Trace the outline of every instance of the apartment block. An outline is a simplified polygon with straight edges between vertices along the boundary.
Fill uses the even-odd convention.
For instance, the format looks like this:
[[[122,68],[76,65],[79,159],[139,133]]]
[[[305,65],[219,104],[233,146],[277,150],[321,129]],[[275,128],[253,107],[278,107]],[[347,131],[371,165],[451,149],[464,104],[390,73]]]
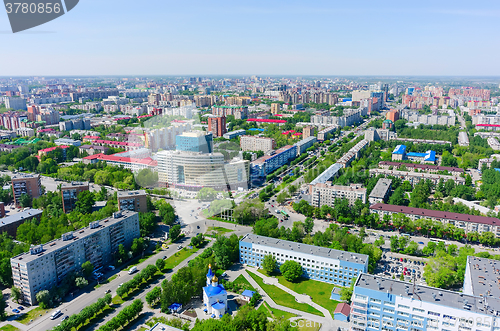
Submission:
[[[229,139],[230,140],[235,138],[239,136],[245,135],[246,131],[247,130],[239,129],[241,130],[237,130],[225,133],[223,136],[225,139]]]
[[[26,137],[34,137],[35,134],[34,129],[26,127],[22,127],[17,129],[17,133],[19,136]]]
[[[407,180],[413,185],[418,183],[421,180],[425,180],[429,179],[436,185],[442,178],[445,182],[452,179],[456,184],[465,185],[465,178],[458,176],[443,175],[439,174],[407,171],[394,170],[386,169],[370,169],[369,171],[370,177],[381,175],[384,175],[385,177],[392,176],[400,178],[404,181]]]
[[[147,205],[147,195],[145,190],[138,190],[136,191],[118,191],[117,196],[118,202],[118,206],[119,210],[128,210],[138,212],[148,212]]]
[[[212,109],[212,115],[219,116],[223,116],[227,117],[227,116],[231,115],[235,116],[235,119],[244,119],[248,118],[248,106],[228,106],[224,105],[222,106],[213,106]]]
[[[353,147],[337,161],[337,164],[339,164],[344,168],[348,167],[353,160],[359,158],[361,154],[361,151],[369,145],[369,141],[368,141],[364,139],[359,142]]]
[[[431,210],[426,209],[409,207],[377,203],[377,204],[370,206],[370,211],[379,215],[380,219],[383,219],[384,215],[403,214],[413,220],[422,219],[428,219],[441,222],[443,225],[450,224],[456,227],[464,230],[466,234],[470,232],[477,232],[480,234],[484,232],[492,232],[495,236],[500,237],[500,222],[499,218],[472,215],[455,213],[451,212]]]
[[[280,104],[278,103],[271,103],[271,114],[275,115],[279,113],[280,109]]]
[[[14,285],[20,289],[22,294],[22,301],[31,305],[36,304],[36,293],[43,290],[47,290],[58,285],[70,272],[79,271],[83,262],[90,261],[95,269],[111,264],[120,244],[130,247],[134,238],[140,237],[139,220],[139,214],[131,211],[121,211],[106,219],[92,222],[89,226],[76,231],[63,234],[62,238],[51,241],[43,245],[32,247],[29,252],[11,258],[11,263]]]
[[[15,205],[19,207],[20,203],[19,200],[22,194],[28,194],[32,199],[40,197],[42,194],[41,179],[40,175],[36,174],[19,174],[12,177],[12,185],[14,201]]]
[[[255,136],[243,135],[240,139],[240,146],[243,151],[257,151],[262,150],[264,153],[273,150],[276,146],[275,140],[272,138]]]
[[[330,126],[326,128],[325,128],[318,132],[317,139],[320,141],[324,141],[328,139],[329,137],[335,133],[338,127],[336,126]],[[305,128],[304,129],[305,131]]]
[[[219,117],[209,117],[208,120],[208,131],[214,133],[212,134],[216,137],[221,137],[227,132],[226,127],[226,118],[225,116],[221,116]]]
[[[446,171],[450,173],[454,176],[459,176],[464,173],[464,169],[456,167],[437,166],[430,164],[426,164],[406,163],[400,162],[380,161],[379,164],[379,168],[384,169],[390,169],[391,167],[396,170],[402,167],[404,167],[409,170],[424,172],[431,173],[435,173],[443,171]]]
[[[278,267],[286,261],[291,260],[298,262],[303,268],[303,277],[312,279],[341,286],[349,286],[352,279],[367,271],[368,265],[368,256],[363,254],[354,253],[327,248],[303,244],[290,241],[250,234],[246,234],[239,242],[240,250],[240,263],[252,266],[261,267],[263,260],[266,255],[271,255],[275,257],[277,261]]]
[[[63,208],[64,213],[68,213],[74,210],[76,203],[78,194],[84,191],[89,191],[89,182],[72,182],[70,183],[63,183],[61,186],[61,193]]]
[[[349,205],[353,206],[356,200],[360,200],[364,203],[366,202],[367,190],[358,184],[352,184],[348,186],[336,185],[332,185],[331,181],[326,183],[320,183],[313,185],[309,185],[309,191],[311,195],[311,205],[315,207],[320,207],[324,205],[327,205],[334,208],[335,203],[335,199],[346,199],[349,201]]]
[[[263,178],[272,173],[272,172],[296,158],[297,152],[297,146],[287,145],[275,151],[269,152],[268,155],[265,155],[257,159],[251,163],[251,175],[252,179]]]
[[[4,98],[5,102],[5,106],[7,109],[20,110],[27,110],[26,101],[25,99],[17,97],[6,97]]]
[[[311,147],[317,142],[317,138],[313,136],[312,136],[305,138],[298,142],[294,144],[297,148],[297,156],[301,156],[299,155],[307,151],[307,149]]]
[[[305,126],[303,129],[303,137],[304,139],[311,136],[314,136],[315,132],[315,128],[312,126]]]
[[[0,219],[0,232],[6,232],[15,239],[17,235],[17,228],[22,224],[27,221],[35,218],[39,220],[42,214],[42,210],[36,209],[30,209],[5,217],[5,212],[3,209],[0,212],[0,214],[3,218]],[[0,208],[5,208],[2,201]],[[2,216],[2,211],[4,212]]]
[[[375,186],[371,192],[369,196],[369,202],[370,204],[379,203],[385,203],[387,200],[391,191],[391,187],[392,181],[391,179],[380,178]]]

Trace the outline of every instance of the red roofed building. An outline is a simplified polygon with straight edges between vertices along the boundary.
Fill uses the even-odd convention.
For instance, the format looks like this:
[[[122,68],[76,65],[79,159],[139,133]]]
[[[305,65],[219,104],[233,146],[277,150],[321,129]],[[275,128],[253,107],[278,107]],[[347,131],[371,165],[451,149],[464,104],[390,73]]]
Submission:
[[[59,145],[61,146],[56,146],[48,148],[43,149],[38,151],[38,156],[39,160],[42,156],[46,155],[51,152],[59,148],[63,150],[64,157],[66,157],[66,153],[65,149],[66,149],[70,146],[64,145]]]
[[[286,120],[282,120],[266,119],[251,118],[246,120],[249,122],[255,122],[266,123],[279,124],[283,124],[287,122]]]
[[[334,313],[334,319],[336,320],[345,321],[345,322],[349,321],[349,317],[351,308],[347,303],[342,302],[337,305],[335,310]]]
[[[86,164],[96,163],[100,161],[105,161],[109,165],[119,166],[128,169],[132,170],[132,172],[137,172],[144,169],[148,168],[153,171],[157,171],[157,161],[156,161],[149,157],[141,159],[126,157],[121,157],[114,155],[107,155],[101,153],[89,156],[83,158],[83,162]]]
[[[100,136],[91,136],[87,135],[83,137],[83,142],[92,142],[92,141],[100,139]]]

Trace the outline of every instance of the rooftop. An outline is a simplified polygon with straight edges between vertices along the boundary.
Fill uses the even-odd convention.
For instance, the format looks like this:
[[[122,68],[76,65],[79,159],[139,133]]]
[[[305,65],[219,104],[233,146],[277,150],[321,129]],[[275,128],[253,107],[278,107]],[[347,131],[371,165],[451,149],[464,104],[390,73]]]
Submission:
[[[478,296],[500,298],[500,285],[498,281],[500,277],[500,261],[472,256],[467,256],[467,266],[469,270],[472,288],[472,295]]]
[[[5,217],[0,219],[0,227],[2,227],[9,224],[17,222],[23,219],[34,217],[35,217],[42,214],[43,212],[42,210],[36,209],[29,209],[27,210],[13,215],[7,216]]]
[[[19,180],[33,178],[38,178],[41,176],[38,174],[31,174],[17,173],[16,175],[12,176],[11,180]]]
[[[119,191],[117,192],[117,196],[118,198],[122,198],[126,197],[135,196],[146,195],[146,191],[144,190],[137,190],[135,191]]]
[[[349,304],[342,302],[336,306],[334,313],[335,314],[340,313],[344,315],[345,316],[349,316],[351,308]]]
[[[310,141],[315,141],[318,139],[314,136],[310,136],[306,138],[301,140],[294,144],[297,146],[301,146],[305,144],[312,142]]]
[[[151,166],[157,166],[157,161],[156,161],[149,157],[141,159],[135,158],[125,157],[121,157],[113,155],[106,155],[102,153],[98,153],[90,156],[85,157],[82,159],[88,160],[92,160],[96,159],[104,161],[108,161],[115,162],[124,163],[141,164]]]
[[[382,174],[394,176],[404,177],[406,176],[419,177],[422,179],[431,179],[438,180],[442,178],[444,181],[451,179],[460,184],[465,183],[465,179],[459,176],[445,175],[438,174],[432,173],[426,173],[407,171],[394,170],[384,169],[370,169],[368,173]]]
[[[23,253],[12,258],[11,261],[27,263],[33,261],[46,254],[54,252],[72,243],[76,240],[84,238],[98,232],[104,228],[120,222],[127,218],[137,214],[136,212],[125,210],[120,212],[114,213],[114,216],[92,223],[87,227],[62,235],[64,236],[70,234],[66,241],[62,238],[56,239],[45,244],[37,246],[32,248],[34,254],[30,252]],[[98,225],[93,227],[93,224]]]
[[[415,285],[411,283],[400,281],[363,273],[359,276],[355,285],[355,293],[357,288],[362,288],[382,292],[389,298],[393,296],[398,296],[423,302],[427,302],[447,307],[479,313],[493,315],[493,311],[487,309],[486,301],[480,298],[458,292],[451,291],[420,285]],[[488,304],[496,307],[500,306],[500,300],[497,298],[488,299]]]
[[[404,154],[406,150],[406,146],[404,145],[397,145],[393,151],[393,154]]]
[[[391,179],[381,178],[380,178],[371,192],[369,196],[371,198],[377,198],[384,199],[388,190],[390,188],[392,181]]]
[[[380,163],[379,161],[379,166],[385,165],[386,166],[400,167],[404,166],[407,168],[412,168],[422,170],[428,170],[426,171],[432,170],[439,171],[460,172],[464,173],[463,172],[465,171],[461,168],[455,167],[451,167],[439,166],[427,164],[405,163],[399,162],[381,161]]]
[[[361,254],[327,248],[299,243],[268,237],[251,234],[247,234],[239,241],[255,244],[257,244],[269,247],[291,250],[302,253],[321,257],[340,260],[354,263],[365,264],[368,260],[368,255]]]
[[[148,331],[182,331],[182,330],[162,323],[157,323]]]
[[[339,171],[342,167],[340,164],[336,163],[332,165],[329,168],[324,171],[309,184],[314,185],[318,183],[325,183],[338,173]]]
[[[370,207],[371,210],[381,211],[385,211],[397,213],[401,213],[424,217],[429,217],[441,219],[445,219],[459,221],[477,223],[491,225],[500,225],[500,220],[496,218],[490,217],[462,214],[444,211],[431,210],[427,209],[408,207],[378,203],[371,206]]]
[[[68,183],[64,182],[61,186],[61,189],[63,189],[75,187],[79,187],[84,186],[88,187],[89,186],[89,182],[80,182],[75,181]]]

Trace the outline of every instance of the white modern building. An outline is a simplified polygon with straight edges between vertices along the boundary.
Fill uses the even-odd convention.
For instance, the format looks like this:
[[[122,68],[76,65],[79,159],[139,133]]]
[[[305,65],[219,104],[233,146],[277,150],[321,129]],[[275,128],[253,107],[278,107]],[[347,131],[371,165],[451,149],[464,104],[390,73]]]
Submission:
[[[243,151],[257,151],[262,150],[264,153],[272,150],[277,146],[273,138],[255,136],[251,136],[243,135],[240,139],[240,146]]]
[[[278,266],[289,260],[295,261],[301,265],[303,270],[303,277],[334,284],[340,286],[350,286],[352,279],[367,271],[369,259],[367,255],[343,251],[322,247],[315,246],[284,240],[251,234],[247,234],[240,241],[240,263],[258,267],[262,266],[263,259],[267,255],[271,255],[276,258]]]

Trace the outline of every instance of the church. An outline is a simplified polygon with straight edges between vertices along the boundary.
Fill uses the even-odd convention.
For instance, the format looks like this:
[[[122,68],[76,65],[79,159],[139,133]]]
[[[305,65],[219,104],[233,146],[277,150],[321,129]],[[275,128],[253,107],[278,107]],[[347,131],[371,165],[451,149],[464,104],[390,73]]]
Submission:
[[[218,279],[215,275],[212,270],[211,266],[210,264],[207,275],[207,286],[203,287],[203,293],[204,309],[205,313],[209,314],[213,318],[221,318],[226,313],[227,305],[227,292],[222,284],[218,284]]]

